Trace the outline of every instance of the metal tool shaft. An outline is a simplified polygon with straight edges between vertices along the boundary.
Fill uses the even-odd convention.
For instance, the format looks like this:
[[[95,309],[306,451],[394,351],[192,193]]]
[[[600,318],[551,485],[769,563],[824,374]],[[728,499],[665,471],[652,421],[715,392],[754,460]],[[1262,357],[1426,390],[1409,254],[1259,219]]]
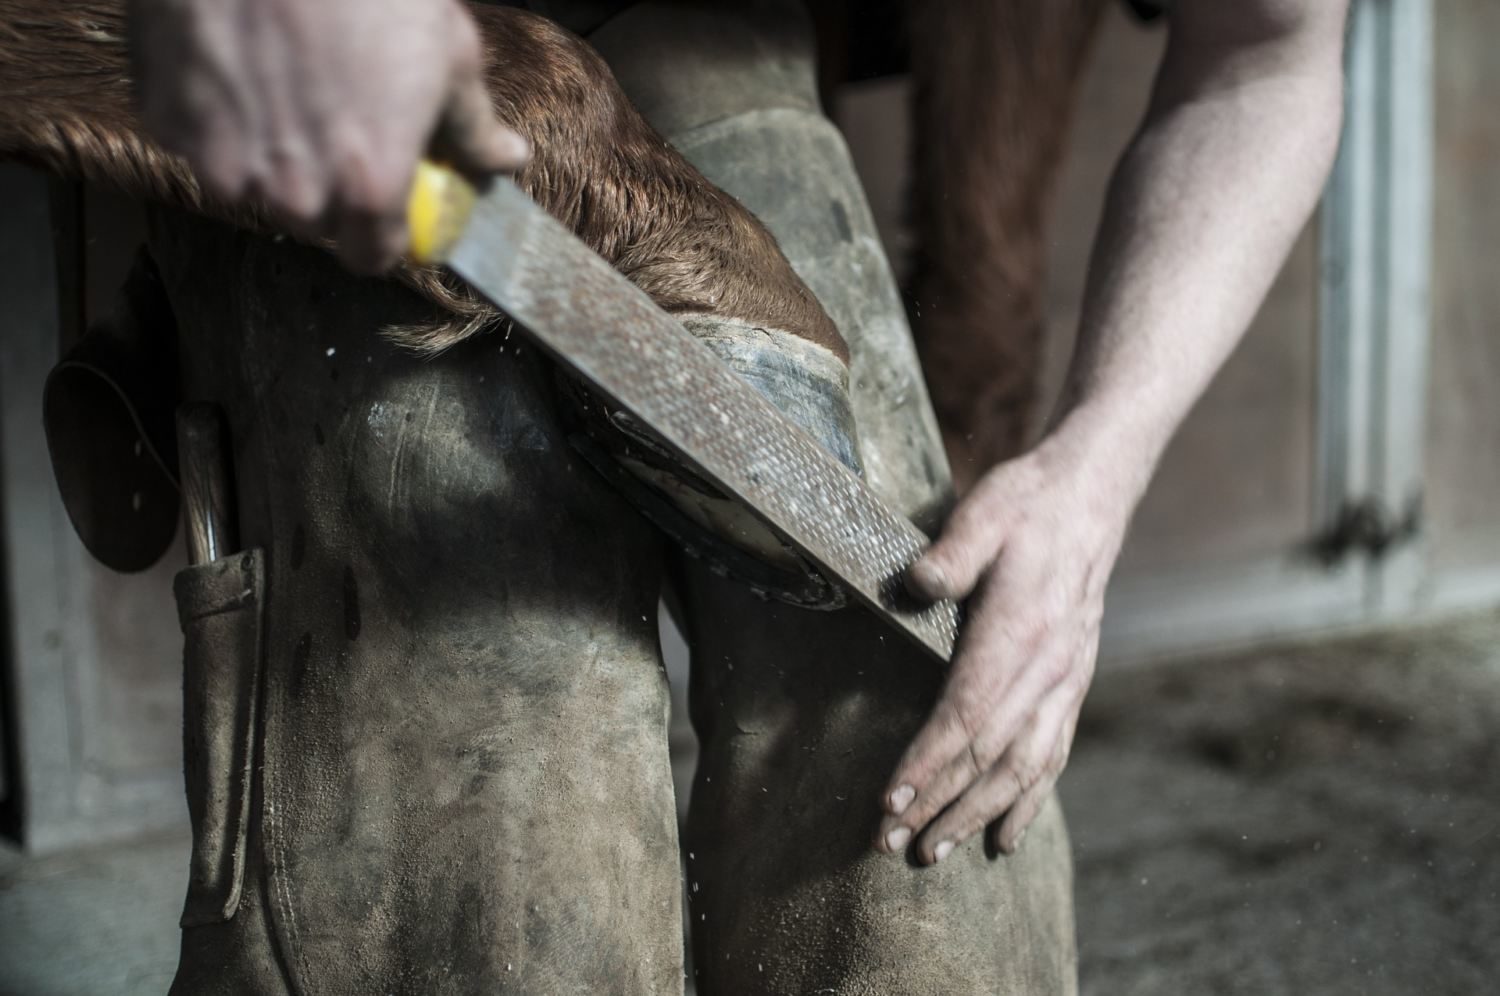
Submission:
[[[176,419],[181,487],[186,527],[186,540],[190,564],[204,564],[236,552],[239,545],[233,488],[232,459],[227,423],[220,408],[212,403],[195,402],[179,406]]]

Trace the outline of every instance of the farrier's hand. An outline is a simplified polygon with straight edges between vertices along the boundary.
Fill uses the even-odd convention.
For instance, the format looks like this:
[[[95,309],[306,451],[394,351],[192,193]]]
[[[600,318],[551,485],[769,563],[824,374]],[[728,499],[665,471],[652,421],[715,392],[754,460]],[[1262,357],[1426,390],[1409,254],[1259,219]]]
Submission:
[[[416,161],[436,139],[440,154],[463,172],[482,173],[520,168],[528,153],[525,141],[496,120],[483,82],[481,44],[474,21],[456,0],[131,0],[132,39],[143,114],[147,126],[164,146],[186,158],[210,193],[229,201],[260,200],[297,233],[334,239],[345,262],[361,271],[378,271],[392,265],[405,246],[404,204]]]
[[[1135,496],[1129,489],[1111,485],[1084,452],[1057,438],[987,473],[957,506],[939,539],[908,572],[908,586],[922,597],[972,598],[946,687],[934,711],[904,755],[886,789],[877,847],[899,854],[915,839],[915,856],[923,865],[941,860],[957,844],[990,825],[993,846],[1010,854],[1039,810],[1067,760],[1080,708],[1094,671],[1105,585],[1118,553]]]

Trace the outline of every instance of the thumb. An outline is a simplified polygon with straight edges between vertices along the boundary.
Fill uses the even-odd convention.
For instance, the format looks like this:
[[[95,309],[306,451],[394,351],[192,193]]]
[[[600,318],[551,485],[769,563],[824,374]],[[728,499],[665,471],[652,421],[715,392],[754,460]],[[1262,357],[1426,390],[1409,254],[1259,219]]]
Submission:
[[[977,490],[960,502],[945,524],[938,539],[906,571],[906,585],[911,594],[924,600],[961,599],[971,594],[984,570],[994,561],[1003,543],[1004,529],[1000,511]]]

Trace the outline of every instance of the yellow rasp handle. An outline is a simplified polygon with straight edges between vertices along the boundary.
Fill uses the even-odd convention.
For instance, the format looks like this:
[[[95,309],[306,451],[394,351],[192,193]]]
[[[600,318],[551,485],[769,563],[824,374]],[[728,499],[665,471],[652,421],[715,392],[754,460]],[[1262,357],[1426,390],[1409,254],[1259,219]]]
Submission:
[[[409,235],[409,258],[421,265],[441,264],[462,235],[478,195],[473,185],[457,172],[447,166],[425,159],[417,165],[407,203],[407,219]]]

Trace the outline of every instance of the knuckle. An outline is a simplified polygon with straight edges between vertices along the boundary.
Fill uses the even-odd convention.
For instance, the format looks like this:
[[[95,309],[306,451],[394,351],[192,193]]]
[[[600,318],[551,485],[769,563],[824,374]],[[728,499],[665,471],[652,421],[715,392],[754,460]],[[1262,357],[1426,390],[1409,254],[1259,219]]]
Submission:
[[[1004,770],[999,783],[1003,788],[1004,798],[1008,800],[1007,808],[1014,807],[1017,801],[1025,792],[1029,784],[1024,775],[1015,765],[1009,765]]]
[[[1071,677],[1073,670],[1069,661],[1066,657],[1052,656],[1042,659],[1034,664],[1038,671],[1040,677],[1048,687],[1056,687],[1061,685]]]
[[[916,829],[927,825],[937,818],[949,805],[962,787],[973,780],[958,764],[946,769],[919,791],[916,799],[901,820]]]
[[[972,754],[978,753],[976,749],[985,740],[986,722],[989,710],[984,707],[982,694],[967,697],[963,702],[952,709],[953,722],[963,739],[967,753]]]
[[[975,805],[956,819],[947,836],[956,843],[966,840],[982,829],[989,819],[993,819],[994,804],[988,800],[976,800]]]
[[[970,752],[973,756],[976,764],[981,772],[987,772],[1002,762],[1006,746],[1003,737],[1003,730],[987,730],[987,732],[971,741]]]
[[[934,820],[944,807],[945,802],[935,795],[929,793],[919,796],[914,805],[901,817],[900,822],[916,830],[926,826]]]
[[[994,784],[977,788],[965,799],[961,807],[956,807],[949,824],[952,835],[957,839],[964,839],[983,829],[987,825],[1004,812],[1004,796]]]
[[[1011,762],[1008,770],[1018,794],[1026,792],[1040,781],[1043,775],[1045,762],[1029,757],[1020,757]]]
[[[998,759],[994,751],[980,739],[971,739],[967,744],[963,756],[968,775],[972,778],[977,778],[990,768]]]

